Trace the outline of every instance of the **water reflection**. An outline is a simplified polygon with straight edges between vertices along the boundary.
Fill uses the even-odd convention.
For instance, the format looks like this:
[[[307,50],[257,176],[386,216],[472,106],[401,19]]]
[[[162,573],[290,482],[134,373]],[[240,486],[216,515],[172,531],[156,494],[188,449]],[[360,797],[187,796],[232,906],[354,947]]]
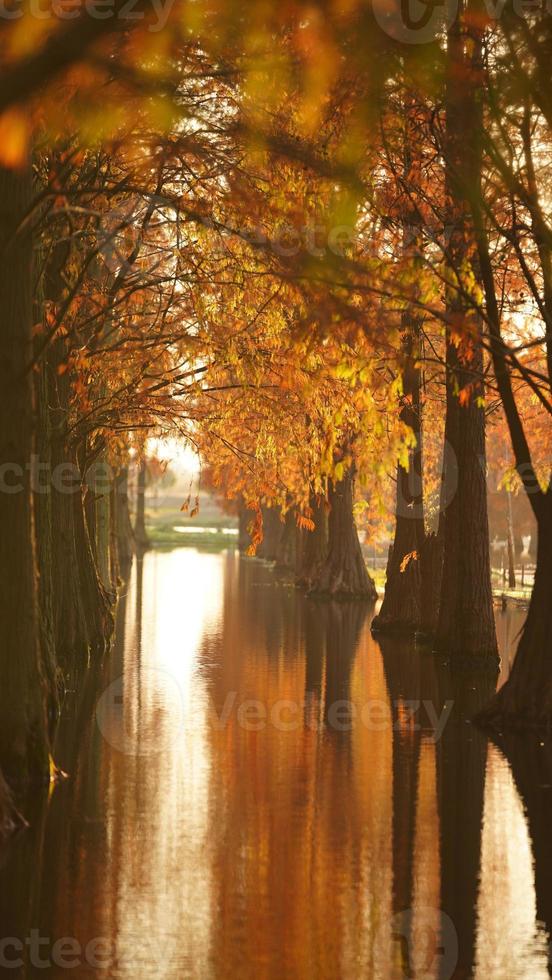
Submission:
[[[26,942],[26,969],[11,966],[9,976],[63,976],[71,965],[76,976],[135,980],[197,978],[426,978],[474,977],[510,980],[548,976],[547,937],[552,915],[552,749],[526,740],[492,745],[468,720],[496,683],[492,675],[455,672],[442,659],[399,639],[372,639],[367,608],[361,603],[318,603],[305,599],[260,562],[184,550],[148,555],[133,568],[128,594],[119,603],[115,646],[100,679],[93,676],[65,712],[55,755],[72,778],[56,790],[47,808],[36,802],[32,831],[15,842],[0,869],[1,956],[15,964]]]

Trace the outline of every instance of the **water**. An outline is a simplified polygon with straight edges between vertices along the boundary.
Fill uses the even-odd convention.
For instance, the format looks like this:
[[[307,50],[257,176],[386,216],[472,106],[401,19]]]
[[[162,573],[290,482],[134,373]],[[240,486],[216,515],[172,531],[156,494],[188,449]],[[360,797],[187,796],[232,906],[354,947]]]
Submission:
[[[46,808],[36,808],[31,829],[6,852],[0,872],[1,955],[6,976],[92,977],[131,980],[205,978],[250,980],[471,977],[512,980],[548,978],[548,924],[552,905],[548,747],[526,742],[510,751],[512,762],[469,723],[467,716],[489,695],[494,677],[452,673],[442,659],[401,641],[375,642],[362,604],[320,604],[304,599],[260,562],[243,560],[233,552],[214,555],[183,549],[150,554],[133,571],[128,593],[120,602],[115,646],[101,677],[90,676],[89,688],[69,699],[55,755],[71,778],[56,788]],[[523,614],[500,612],[497,621],[507,663]],[[22,943],[26,949],[26,967],[17,968]]]

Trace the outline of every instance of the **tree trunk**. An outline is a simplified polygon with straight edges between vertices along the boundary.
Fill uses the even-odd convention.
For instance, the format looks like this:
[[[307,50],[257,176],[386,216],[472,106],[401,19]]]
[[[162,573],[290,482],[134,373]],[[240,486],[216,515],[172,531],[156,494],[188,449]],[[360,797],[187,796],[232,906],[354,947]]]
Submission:
[[[410,428],[416,440],[414,448],[409,451],[407,471],[402,465],[397,465],[396,488],[396,516],[394,540],[389,556],[384,599],[379,613],[372,623],[373,631],[399,632],[410,636],[420,629],[422,621],[421,598],[422,583],[420,557],[425,534],[424,515],[421,396],[421,374],[419,366],[421,351],[421,323],[414,304],[402,316],[402,369],[403,391],[400,410],[400,421]],[[403,256],[414,265],[420,263],[419,254],[423,246],[420,234],[410,226],[412,206],[408,199],[404,204],[404,221],[402,235]],[[405,128],[404,137],[404,179],[409,181],[413,163],[413,157],[417,158],[415,135],[412,123],[411,105],[408,99],[403,108]]]
[[[53,741],[60,710],[60,678],[57,660],[54,605],[55,601],[52,566],[53,556],[52,525],[52,477],[51,412],[49,400],[48,366],[43,362],[35,376],[35,398],[37,410],[36,464],[33,468],[33,494],[35,510],[35,529],[38,578],[39,619],[41,658],[47,685],[47,715],[50,740]],[[47,475],[44,480],[43,466]],[[42,311],[37,310],[37,319]]]
[[[420,557],[421,575],[421,625],[420,634],[429,637],[434,637],[438,627],[444,552],[444,528],[441,523],[437,534],[429,533],[425,535]]]
[[[296,513],[294,508],[290,508],[286,513],[283,522],[281,520],[281,532],[276,552],[275,560],[277,567],[294,571],[296,567],[297,557],[298,535],[298,529],[296,519]]]
[[[490,703],[478,716],[478,722],[500,729],[540,729],[548,731],[552,730],[552,672],[549,665],[552,647],[552,497],[547,494],[547,511],[538,522],[538,541],[535,580],[526,621],[509,678]]]
[[[516,589],[515,554],[515,540],[513,516],[512,495],[511,490],[506,490],[508,507],[507,514],[507,530],[508,552],[508,580],[510,589]]]
[[[284,528],[279,507],[275,507],[263,505],[261,508],[263,520],[263,538],[257,550],[256,557],[268,561],[275,562],[277,559]]]
[[[354,520],[353,509],[353,473],[350,468],[340,482],[330,481],[329,489],[328,540],[328,552],[324,561],[311,581],[309,593],[339,597],[353,597],[366,598],[373,601],[377,600],[377,592],[373,581],[367,572]]]
[[[465,195],[467,186],[479,177],[480,156],[476,140],[466,139],[472,130],[477,98],[475,63],[467,63],[465,51],[465,15],[461,10],[448,32],[448,72],[446,102],[446,140],[445,149],[448,210],[447,217],[449,274],[454,281],[446,290],[447,313],[446,398],[445,442],[449,453],[453,453],[456,464],[457,486],[444,516],[444,559],[439,620],[436,641],[438,647],[458,656],[498,655],[492,598],[487,505],[484,395],[480,316],[473,308],[465,294],[467,268],[477,275],[479,270],[474,267],[473,246],[475,234]],[[449,466],[444,477],[451,478]]]
[[[304,531],[300,560],[298,568],[297,584],[309,591],[316,580],[327,557],[328,551],[328,511],[326,502],[321,496],[312,495],[310,501],[310,508],[313,522],[315,526],[313,531]]]
[[[80,595],[83,605],[88,637],[89,653],[94,651],[102,653],[107,647],[107,642],[113,631],[114,623],[112,608],[112,597],[108,595],[101,582],[93,552],[90,534],[86,518],[82,491],[73,495],[74,536],[78,565]]]
[[[145,508],[147,465],[143,459],[139,466],[137,484],[136,517],[134,533],[137,551],[143,553],[151,548],[151,543],[147,534],[145,520]]]
[[[120,574],[124,582],[128,579],[133,556],[136,548],[130,514],[128,494],[128,468],[124,467],[120,472],[115,482],[114,507],[116,538],[116,547]]]
[[[251,542],[251,537],[249,532],[249,528],[255,517],[255,513],[246,506],[244,499],[240,495],[238,508],[239,522],[239,527],[238,546],[240,554],[245,554],[250,546]]]
[[[96,562],[101,584],[106,593],[110,593],[115,588],[111,576],[111,556],[110,552],[111,532],[111,517],[110,512],[111,492],[102,486],[97,493],[95,497]]]
[[[408,388],[407,404],[401,410],[401,417],[415,432],[417,440],[417,449],[410,453],[410,466],[407,472],[401,465],[397,468],[396,520],[394,540],[389,555],[384,599],[379,613],[372,622],[372,631],[377,632],[396,632],[413,635],[422,626],[422,585],[420,560],[424,537],[423,496],[421,468],[421,429],[419,417],[419,383],[417,387],[417,411],[409,403],[414,385],[405,383],[405,396]]]
[[[4,485],[0,494],[0,617],[2,633],[0,652],[0,769],[9,785],[21,787],[33,780],[47,780],[49,776],[49,747],[46,712],[46,689],[41,660],[33,499],[31,491],[30,467],[34,444],[32,371],[28,367],[32,354],[33,297],[32,292],[32,243],[29,233],[18,231],[33,196],[30,171],[13,172],[0,169],[0,403],[0,471]]]

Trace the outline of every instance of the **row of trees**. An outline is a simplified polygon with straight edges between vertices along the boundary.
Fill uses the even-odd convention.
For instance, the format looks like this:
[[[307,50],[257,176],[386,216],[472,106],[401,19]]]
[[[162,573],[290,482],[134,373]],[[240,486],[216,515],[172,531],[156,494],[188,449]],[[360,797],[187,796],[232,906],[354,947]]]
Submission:
[[[154,12],[141,5],[143,18],[129,24],[117,2],[109,19],[88,10],[73,20],[38,21],[30,43],[20,43],[31,13],[2,27],[0,217],[1,376],[0,613],[4,638],[0,663],[0,770],[12,787],[49,777],[50,736],[64,679],[82,672],[107,647],[115,588],[130,547],[126,483],[130,455],[143,456],[148,436],[179,435],[197,447],[213,481],[242,502],[256,550],[276,513],[292,539],[301,531],[300,581],[312,591],[373,597],[354,528],[355,488],[376,501],[390,475],[396,478],[396,527],[383,606],[375,628],[426,633],[454,656],[494,663],[497,651],[491,592],[486,482],[486,424],[497,438],[507,429],[512,451],[504,475],[526,491],[540,531],[535,587],[513,674],[485,715],[492,724],[549,726],[551,699],[552,496],[550,489],[552,242],[549,208],[550,103],[545,78],[551,25],[539,11],[519,16],[506,4],[499,23],[488,23],[472,0],[464,0],[451,23],[421,48],[398,43],[360,5],[270,4],[247,14],[231,3],[176,4],[162,30],[152,30]]]

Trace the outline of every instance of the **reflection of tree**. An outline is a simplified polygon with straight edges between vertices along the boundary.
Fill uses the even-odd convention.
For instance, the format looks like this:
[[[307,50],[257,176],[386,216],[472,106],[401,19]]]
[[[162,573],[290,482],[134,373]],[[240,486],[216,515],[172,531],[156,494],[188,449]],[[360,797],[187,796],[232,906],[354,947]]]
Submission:
[[[39,875],[42,862],[47,805],[47,793],[44,787],[44,791],[26,804],[25,812],[30,824],[29,830],[10,840],[0,853],[0,939],[14,938],[21,943],[20,950],[25,949],[24,944],[32,929],[36,924]],[[26,954],[9,946],[2,951],[6,961],[24,959]],[[26,976],[25,968],[6,968],[5,975],[13,976],[15,980]]]
[[[229,693],[237,692],[236,705],[252,697],[268,709],[268,723],[259,731],[245,731],[233,711],[224,727],[209,726],[212,779],[210,805],[213,851],[212,870],[218,914],[213,923],[212,948],[216,975],[247,977],[320,976],[349,978],[375,975],[387,955],[386,939],[380,939],[390,919],[390,730],[370,732],[359,722],[360,708],[368,696],[386,698],[380,659],[364,626],[367,608],[361,601],[319,602],[275,583],[273,573],[258,562],[241,561],[233,574],[226,576],[222,628],[206,637],[200,657],[201,671],[219,715]],[[331,704],[344,700],[356,703],[357,719],[342,732],[329,722]],[[270,710],[282,698],[298,706],[293,730],[285,731],[270,722]]]
[[[459,955],[456,977],[468,977],[472,974],[475,958],[476,917],[480,863],[484,792],[488,739],[482,732],[469,722],[492,695],[495,688],[497,672],[493,670],[473,670],[446,666],[439,670],[439,702],[436,709],[441,712],[447,700],[454,701],[450,717],[437,744],[439,809],[441,834],[441,908],[451,919],[457,932]]]
[[[420,700],[420,656],[412,640],[383,634],[377,636],[381,650],[391,706],[393,726],[393,903],[395,912],[400,912],[413,906],[413,873],[416,823],[416,808],[421,735],[418,725],[420,717],[418,712],[415,717],[409,718],[405,702]]]
[[[318,612],[324,625],[326,653],[326,679],[324,703],[324,719],[328,728],[333,729],[332,708],[338,701],[350,701],[351,672],[362,628],[365,622],[369,606],[364,602],[356,600],[352,601],[330,602],[319,605]]]
[[[508,760],[516,786],[525,810],[533,852],[537,919],[544,923],[549,939],[552,939],[552,740],[533,736],[507,735],[492,738]],[[548,970],[552,976],[552,961],[549,960]]]

